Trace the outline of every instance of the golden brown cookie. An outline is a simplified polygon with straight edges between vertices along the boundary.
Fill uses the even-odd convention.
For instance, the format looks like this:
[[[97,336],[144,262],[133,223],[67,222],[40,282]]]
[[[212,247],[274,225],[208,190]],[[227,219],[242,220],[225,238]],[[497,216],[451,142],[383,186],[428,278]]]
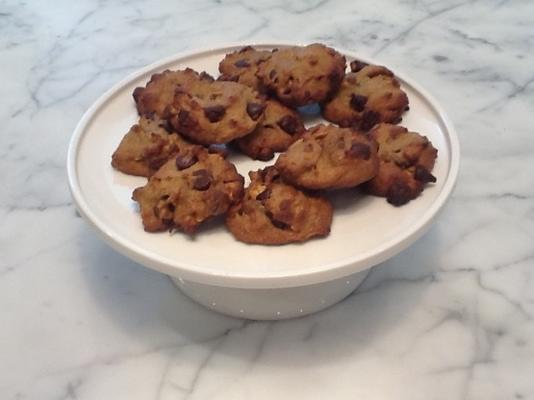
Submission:
[[[136,125],[131,127],[128,133],[124,136],[119,145],[113,154],[111,163],[114,168],[124,173],[132,175],[148,177],[152,175],[170,158],[181,152],[185,151],[193,146],[179,135],[170,131],[166,121],[154,116],[153,118],[141,117]]]
[[[247,86],[238,83],[218,81],[212,82],[202,81],[187,89],[187,91],[177,90],[171,106],[167,108],[170,123],[177,131],[195,142],[203,144],[222,144],[251,133],[262,120],[265,107],[265,101],[256,91]]]
[[[351,128],[340,128],[336,126],[319,124],[306,132],[303,137],[291,145],[286,152],[281,154],[275,164],[284,180],[304,188],[313,189],[330,189],[354,187],[374,177],[378,170],[377,146],[375,141],[369,138],[364,134]]]
[[[275,100],[266,100],[265,118],[252,133],[235,141],[236,144],[240,150],[251,158],[266,161],[272,159],[275,152],[280,152],[284,151],[303,134],[305,128],[301,118],[298,113]]]
[[[381,123],[373,128],[369,134],[377,141],[379,146],[378,155],[380,161],[378,174],[372,179],[366,183],[365,187],[369,193],[378,196],[386,197],[388,202],[397,206],[402,205],[415,198],[422,192],[425,185],[430,182],[435,182],[436,178],[431,174],[437,155],[437,151],[428,139],[415,132],[410,132],[404,127]]]
[[[176,89],[187,90],[199,81],[210,81],[214,79],[204,72],[200,74],[189,68],[175,71],[167,70],[153,75],[145,87],[138,87],[133,91],[133,96],[139,115],[148,115],[155,114],[162,118],[166,118],[166,108],[173,102]]]
[[[171,159],[160,168],[149,180],[147,184],[134,190],[132,199],[139,202],[144,229],[149,232],[163,231],[175,228],[180,229],[187,233],[193,233],[201,223],[212,217],[225,213],[230,206],[240,201],[243,195],[243,189],[244,179],[237,172],[234,166],[218,154],[211,154],[201,147],[197,147],[192,151]]]
[[[350,65],[358,72],[353,72],[346,75],[337,94],[329,101],[322,105],[322,113],[325,119],[341,126],[353,126],[366,131],[372,128],[375,124],[380,122],[397,123],[401,121],[401,116],[408,107],[408,98],[405,92],[400,88],[400,84],[391,71],[382,66],[354,64],[354,62]]]
[[[263,62],[270,58],[272,53],[269,51],[265,51],[257,50],[250,46],[247,46],[237,51],[227,54],[223,60],[219,64],[219,70],[221,74],[218,79],[224,81],[232,81],[240,83],[253,88],[259,91],[263,91],[256,74],[258,70],[258,66]]]
[[[227,215],[226,222],[228,228],[237,240],[248,243],[277,245],[304,241],[317,236],[326,236],[330,231],[333,212],[332,206],[329,201],[324,198],[310,195],[283,182],[275,168],[270,167],[254,172],[250,172],[251,183],[247,188],[242,202],[232,207]]]
[[[272,91],[281,102],[291,107],[295,107],[313,103],[326,101],[334,93],[338,90],[345,73],[345,57],[334,50],[321,44],[312,44],[304,47],[290,47],[275,51],[269,59],[259,65],[257,76],[265,87]]]

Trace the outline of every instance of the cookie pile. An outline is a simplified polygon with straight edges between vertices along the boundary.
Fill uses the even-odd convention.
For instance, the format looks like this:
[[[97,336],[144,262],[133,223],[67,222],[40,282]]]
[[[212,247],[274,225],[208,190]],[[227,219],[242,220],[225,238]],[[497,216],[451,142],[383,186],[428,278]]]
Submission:
[[[350,72],[346,73],[346,58],[333,49],[320,44],[264,51],[248,47],[226,55],[219,65],[220,76],[216,79],[205,73],[188,69],[154,74],[146,86],[134,89],[133,96],[140,118],[124,137],[112,156],[112,166],[122,172],[148,178],[147,184],[134,190],[133,198],[139,205],[144,229],[149,232],[179,230],[192,235],[203,222],[218,215],[226,214],[226,226],[236,239],[247,243],[280,244],[305,241],[313,237],[329,235],[334,207],[323,195],[325,191],[359,186],[369,194],[385,197],[390,204],[400,206],[417,197],[428,183],[437,181],[431,173],[438,153],[426,137],[397,125],[408,108],[408,98],[392,72],[383,66],[369,65],[357,60],[350,62]],[[273,166],[249,173],[251,183],[244,189],[244,179],[226,158],[227,149],[239,151],[253,159],[267,161],[281,152]],[[322,117],[332,124],[319,124],[306,130],[299,109],[310,104],[319,104]]]

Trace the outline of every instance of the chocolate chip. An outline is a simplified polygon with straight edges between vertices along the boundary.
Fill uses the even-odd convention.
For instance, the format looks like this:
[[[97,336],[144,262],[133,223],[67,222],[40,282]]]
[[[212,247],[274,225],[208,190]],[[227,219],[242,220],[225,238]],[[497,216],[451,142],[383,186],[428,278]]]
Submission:
[[[272,79],[276,76],[276,70],[272,69],[274,70],[271,70],[269,74],[269,78]]]
[[[365,112],[364,112],[362,116],[362,118],[360,122],[360,128],[366,131],[372,128],[375,124],[379,122],[380,118],[380,114],[379,113],[374,111],[369,110]]]
[[[159,158],[154,158],[149,160],[148,163],[150,169],[154,170],[158,170],[167,160],[167,158],[165,157],[157,157]]]
[[[398,180],[393,183],[391,187],[387,190],[386,196],[388,203],[396,206],[400,206],[408,202],[412,197],[412,192],[410,188],[407,184],[402,181]]]
[[[350,68],[352,72],[357,72],[364,68],[364,67],[368,65],[368,64],[358,60],[355,60],[350,63]]]
[[[288,229],[289,227],[289,225],[283,222],[277,220],[273,218],[274,219],[271,219],[272,224],[277,228],[282,229]]]
[[[298,131],[299,125],[298,121],[295,117],[290,115],[287,115],[283,117],[276,123],[280,126],[280,128],[289,134],[294,134]]]
[[[229,154],[227,149],[224,147],[219,146],[215,145],[210,145],[208,148],[208,153],[211,154],[217,154],[224,158],[226,158],[228,155]]]
[[[212,123],[214,123],[220,121],[223,117],[226,111],[225,107],[221,105],[216,105],[214,106],[206,107],[203,109],[205,117]]]
[[[363,111],[368,100],[369,99],[365,96],[352,93],[351,97],[350,102],[351,109],[352,108],[356,111],[360,112]]]
[[[425,184],[426,183],[432,182],[432,183],[436,182],[436,177],[431,174],[426,168],[420,165],[416,165],[414,173],[414,177],[416,180]]]
[[[193,181],[193,188],[200,191],[204,191],[208,189],[210,186],[212,181],[212,177],[210,173],[205,169],[199,169],[201,170],[194,171],[192,175],[195,177]]]
[[[241,53],[254,50],[254,48],[250,46],[244,46],[246,47],[241,48],[238,53]]]
[[[240,59],[234,63],[234,67],[235,66],[239,68],[243,68],[250,67],[250,63],[246,60],[244,59]]]
[[[213,82],[215,80],[211,75],[204,71],[200,73],[200,78],[201,80],[205,80],[211,82]]]
[[[238,82],[239,78],[239,76],[237,75],[222,75],[217,78],[218,81],[225,81]]]
[[[137,102],[145,89],[142,87],[139,87],[135,88],[132,95],[134,99],[135,102]]]
[[[366,160],[370,159],[371,151],[370,146],[366,144],[357,142],[351,145],[350,149],[347,150],[346,153],[348,157],[361,159]]]
[[[289,227],[289,225],[283,222],[276,220],[273,215],[270,211],[266,211],[266,215],[274,226],[277,228],[282,229],[288,229]]]
[[[265,104],[250,102],[249,102],[246,109],[247,113],[250,117],[252,120],[256,121],[262,114],[265,108]]]
[[[405,108],[405,111],[409,111],[410,109],[409,105],[408,107],[407,105]]]
[[[265,190],[260,193],[256,196],[256,200],[261,201],[263,201],[262,202],[266,200],[270,197],[271,193],[271,189],[267,188]]]
[[[188,111],[184,110],[180,110],[178,114],[178,119],[179,125],[183,125],[181,126],[187,125],[189,118],[190,113]]]
[[[190,153],[185,153],[187,154],[178,155],[176,158],[175,162],[177,170],[181,171],[182,170],[186,169],[195,164],[198,160],[198,159],[195,155]]]
[[[338,71],[332,71],[328,76],[330,82],[333,87],[334,85],[335,89],[337,89],[341,83],[343,79],[344,75],[339,73]]]
[[[168,133],[172,133],[173,131],[172,127],[168,120],[161,120],[163,121],[159,122],[158,126],[162,128]]]

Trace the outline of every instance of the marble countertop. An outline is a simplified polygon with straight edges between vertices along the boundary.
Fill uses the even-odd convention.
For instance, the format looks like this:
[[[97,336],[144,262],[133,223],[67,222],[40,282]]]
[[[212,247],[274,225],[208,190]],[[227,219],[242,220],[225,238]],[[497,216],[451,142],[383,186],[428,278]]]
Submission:
[[[40,399],[129,399],[407,399],[534,399],[534,146],[533,133],[534,97],[534,3],[524,0],[447,1],[413,0],[393,1],[273,0],[247,2],[238,0],[164,1],[66,1],[48,2],[0,1],[1,136],[0,249],[0,398],[4,400]],[[132,262],[110,249],[75,212],[66,183],[66,149],[73,129],[84,111],[101,93],[130,72],[170,54],[224,41],[285,40],[319,41],[369,54],[415,78],[441,101],[457,127],[462,147],[462,165],[456,192],[432,229],[412,247],[373,270],[361,289],[341,303],[324,312],[297,320],[278,322],[246,322],[221,316],[196,305],[176,290],[168,278]]]

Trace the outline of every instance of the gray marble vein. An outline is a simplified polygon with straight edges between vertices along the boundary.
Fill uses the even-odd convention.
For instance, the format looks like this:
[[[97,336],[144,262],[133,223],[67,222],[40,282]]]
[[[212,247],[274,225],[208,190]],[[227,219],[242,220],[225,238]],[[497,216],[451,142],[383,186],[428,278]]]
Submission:
[[[534,113],[534,3],[527,0],[463,0],[444,2],[429,0],[350,1],[336,0],[283,0],[118,1],[45,2],[0,0],[0,104],[0,169],[3,175],[0,196],[0,398],[8,400],[195,399],[353,399],[468,400],[534,399],[534,146],[532,117]],[[391,67],[408,73],[439,98],[458,129],[463,155],[460,176],[453,198],[428,233],[409,249],[373,269],[359,290],[334,307],[312,316],[281,322],[245,322],[210,312],[184,297],[166,277],[126,259],[102,243],[74,211],[66,182],[65,161],[69,138],[80,116],[102,92],[134,70],[171,54],[212,43],[258,40],[318,41],[372,55]]]

